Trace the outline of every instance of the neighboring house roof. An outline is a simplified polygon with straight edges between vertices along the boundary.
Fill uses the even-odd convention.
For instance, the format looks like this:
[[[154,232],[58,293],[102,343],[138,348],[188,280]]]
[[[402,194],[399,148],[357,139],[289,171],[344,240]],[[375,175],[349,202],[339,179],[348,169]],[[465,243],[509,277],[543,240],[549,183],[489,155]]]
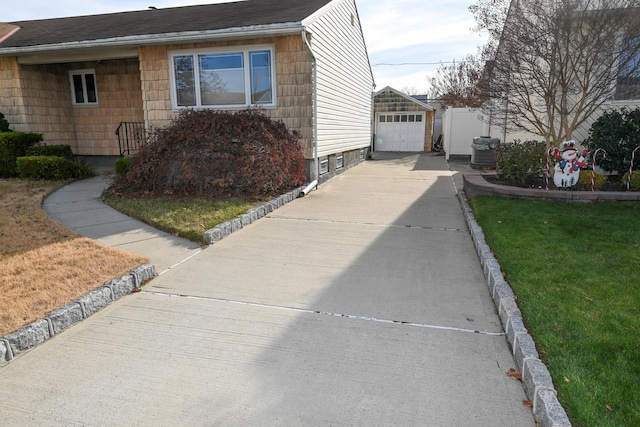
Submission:
[[[331,2],[331,0],[248,0],[236,2],[183,7],[151,9],[139,11],[50,19],[14,22],[10,23],[21,28],[0,43],[0,53],[21,52],[28,52],[44,46],[59,47],[103,43],[150,42],[189,36],[200,37],[220,32],[235,32],[240,33],[271,29],[298,28],[302,27],[302,22]]]
[[[434,108],[426,103],[420,100],[415,97],[410,96],[404,93],[389,86],[388,86],[380,90],[375,93],[374,96],[375,97],[385,92],[391,92],[406,99],[407,100],[417,104],[424,108],[430,110],[434,110]]]
[[[428,104],[429,102],[429,100],[428,95],[411,95],[411,97],[423,103]]]

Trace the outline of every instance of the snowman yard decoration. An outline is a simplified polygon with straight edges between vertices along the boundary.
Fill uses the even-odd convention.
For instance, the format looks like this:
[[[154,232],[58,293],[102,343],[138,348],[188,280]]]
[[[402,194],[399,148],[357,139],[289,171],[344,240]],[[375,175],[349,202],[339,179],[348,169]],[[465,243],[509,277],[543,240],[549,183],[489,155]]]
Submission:
[[[554,152],[554,156],[558,161],[554,167],[554,184],[559,188],[569,188],[575,186],[578,181],[581,168],[586,168],[585,157],[589,152],[584,151],[580,153],[576,148],[574,139],[569,141],[564,141],[561,145],[561,149]]]

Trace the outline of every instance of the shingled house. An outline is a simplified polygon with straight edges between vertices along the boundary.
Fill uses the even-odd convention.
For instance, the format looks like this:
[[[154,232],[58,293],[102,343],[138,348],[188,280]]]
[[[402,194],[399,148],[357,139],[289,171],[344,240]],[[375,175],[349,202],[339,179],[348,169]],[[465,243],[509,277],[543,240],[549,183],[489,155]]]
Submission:
[[[237,2],[8,23],[0,25],[0,107],[14,130],[41,132],[47,144],[69,144],[75,153],[92,161],[114,158],[122,153],[115,131],[124,124],[140,124],[144,128],[164,126],[183,109],[211,108],[229,110],[260,108],[269,116],[300,132],[310,179],[319,168],[321,181],[365,158],[371,142],[371,96],[374,84],[355,0],[247,0]]]

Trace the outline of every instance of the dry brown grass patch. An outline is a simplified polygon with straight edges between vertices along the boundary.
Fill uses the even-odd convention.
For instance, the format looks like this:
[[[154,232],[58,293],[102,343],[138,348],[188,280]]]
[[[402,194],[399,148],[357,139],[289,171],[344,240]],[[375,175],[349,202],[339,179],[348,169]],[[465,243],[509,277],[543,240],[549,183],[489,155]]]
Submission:
[[[42,199],[61,184],[41,181],[36,183],[17,180],[0,180],[0,276],[0,336],[10,333],[73,301],[109,280],[126,274],[139,265],[149,262],[147,258],[130,254],[120,250],[100,245],[89,239],[81,237],[51,219],[41,208]]]

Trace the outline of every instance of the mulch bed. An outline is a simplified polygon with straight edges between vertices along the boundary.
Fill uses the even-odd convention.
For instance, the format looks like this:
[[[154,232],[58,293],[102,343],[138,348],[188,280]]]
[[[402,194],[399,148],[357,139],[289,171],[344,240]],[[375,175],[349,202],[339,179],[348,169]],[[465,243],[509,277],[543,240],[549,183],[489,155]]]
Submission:
[[[526,185],[520,185],[522,184],[512,182],[502,178],[495,174],[485,174],[483,176],[485,180],[493,184],[525,188],[545,188],[545,181],[542,176],[537,182],[531,182]],[[626,182],[622,182],[622,176],[618,175],[613,175],[608,177],[606,184],[597,191],[613,192],[626,191]],[[571,189],[564,189],[567,191],[590,191],[591,187],[582,188],[578,186]],[[553,179],[551,176],[549,183],[549,189],[559,189],[553,183]]]

